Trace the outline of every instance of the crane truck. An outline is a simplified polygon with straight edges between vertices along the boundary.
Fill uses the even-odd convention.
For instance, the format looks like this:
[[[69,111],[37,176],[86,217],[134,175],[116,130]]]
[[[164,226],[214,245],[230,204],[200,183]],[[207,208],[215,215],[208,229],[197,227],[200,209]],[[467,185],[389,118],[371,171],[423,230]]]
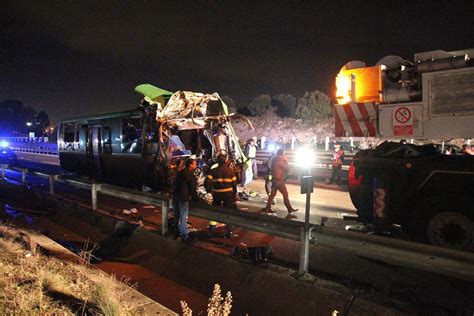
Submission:
[[[469,141],[474,135],[474,64],[470,58],[474,53],[474,48],[450,52],[439,50],[414,54],[413,62],[397,56],[387,56],[378,61],[374,67],[359,61],[352,61],[343,66],[336,78],[335,137],[375,137],[386,140],[376,148],[359,151],[354,157],[350,167],[348,180],[350,197],[357,210],[359,220],[372,225],[375,232],[389,232],[398,227],[413,239],[444,247],[468,251],[474,251],[474,155],[445,155],[433,144],[433,140],[464,139]],[[417,145],[407,143],[406,139],[420,140],[429,144]]]

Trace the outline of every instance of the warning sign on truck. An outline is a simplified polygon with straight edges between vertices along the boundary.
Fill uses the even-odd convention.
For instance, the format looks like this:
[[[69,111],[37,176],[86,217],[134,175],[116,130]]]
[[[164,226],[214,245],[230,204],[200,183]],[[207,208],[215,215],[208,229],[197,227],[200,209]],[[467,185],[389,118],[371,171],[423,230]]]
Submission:
[[[412,111],[409,107],[404,106],[400,107],[393,108],[393,116],[392,120],[393,124],[393,136],[413,136],[414,132],[413,123],[413,115]]]

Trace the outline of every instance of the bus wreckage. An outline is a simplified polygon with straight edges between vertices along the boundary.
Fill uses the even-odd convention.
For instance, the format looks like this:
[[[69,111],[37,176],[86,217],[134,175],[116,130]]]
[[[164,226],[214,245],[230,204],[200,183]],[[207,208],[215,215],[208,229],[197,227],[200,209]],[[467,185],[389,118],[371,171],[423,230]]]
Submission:
[[[253,178],[252,169],[239,144],[239,140],[232,125],[232,120],[243,120],[253,129],[249,120],[242,116],[228,112],[227,106],[217,93],[207,94],[186,91],[170,92],[148,84],[136,86],[135,90],[144,97],[138,109],[129,111],[69,119],[60,122],[58,132],[59,155],[61,167],[66,170],[125,186],[160,192],[170,192],[176,174],[182,167],[186,158],[197,158],[199,167],[196,172],[200,184],[204,181],[205,172],[216,162],[217,154],[227,154],[229,163],[234,169],[239,181],[247,182]],[[202,184],[199,193],[206,194]]]

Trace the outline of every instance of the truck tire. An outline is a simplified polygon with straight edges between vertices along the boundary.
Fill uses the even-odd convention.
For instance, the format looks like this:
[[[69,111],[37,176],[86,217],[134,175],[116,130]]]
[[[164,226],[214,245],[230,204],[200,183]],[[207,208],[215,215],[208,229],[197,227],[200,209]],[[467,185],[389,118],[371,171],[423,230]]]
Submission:
[[[465,250],[474,249],[474,223],[472,219],[461,213],[445,211],[447,212],[441,212],[434,215],[428,219],[426,227],[426,235],[427,241],[431,244],[442,247],[460,250]]]
[[[357,174],[356,170],[356,166],[352,160],[349,168],[348,181],[349,192],[352,202],[357,210],[358,215],[360,221],[365,222],[370,222],[372,218],[373,202],[373,195],[371,182],[369,178],[361,174]],[[367,151],[359,151],[354,157],[354,159],[364,159],[367,155]]]
[[[361,174],[360,176],[356,178],[355,173],[355,166],[353,162],[352,161],[349,168],[348,179],[348,186],[351,199],[355,207],[358,208],[360,203],[359,202],[358,190],[359,190],[361,182],[362,182],[362,178]]]

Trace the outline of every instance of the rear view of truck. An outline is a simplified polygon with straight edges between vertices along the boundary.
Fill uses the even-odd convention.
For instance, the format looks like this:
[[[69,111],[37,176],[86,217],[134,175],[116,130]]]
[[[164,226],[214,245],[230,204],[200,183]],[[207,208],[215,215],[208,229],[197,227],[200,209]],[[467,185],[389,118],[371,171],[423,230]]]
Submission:
[[[474,133],[474,70],[470,56],[474,55],[474,49],[453,52],[437,51],[415,54],[414,63],[393,55],[384,57],[374,67],[366,67],[363,63],[356,61],[346,64],[341,70],[336,80],[338,103],[335,107],[336,127],[336,136],[373,137],[393,140],[385,142],[376,148],[362,151],[355,156],[349,174],[349,184],[350,194],[361,221],[372,224],[376,232],[388,232],[397,224],[414,239],[426,241],[439,246],[473,251],[474,244],[474,155],[445,155],[433,144],[418,146],[406,143],[403,139],[416,139],[428,142],[435,139],[471,139]]]

